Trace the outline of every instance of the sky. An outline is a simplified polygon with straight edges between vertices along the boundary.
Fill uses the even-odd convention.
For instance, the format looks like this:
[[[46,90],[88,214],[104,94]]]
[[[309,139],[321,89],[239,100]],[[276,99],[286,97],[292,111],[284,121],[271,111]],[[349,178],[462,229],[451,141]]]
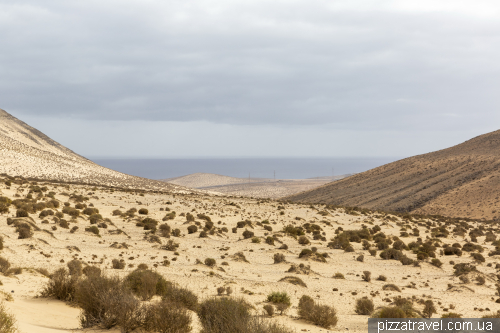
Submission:
[[[481,134],[499,129],[500,71],[500,1],[424,0],[141,0],[96,0],[76,1],[52,0],[0,0],[0,107],[78,153],[88,157],[169,158],[184,157],[340,157],[411,156],[449,147]]]

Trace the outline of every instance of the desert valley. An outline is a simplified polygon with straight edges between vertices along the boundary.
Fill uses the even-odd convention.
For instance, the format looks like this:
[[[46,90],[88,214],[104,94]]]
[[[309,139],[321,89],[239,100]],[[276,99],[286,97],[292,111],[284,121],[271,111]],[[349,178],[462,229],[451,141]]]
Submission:
[[[0,290],[3,300],[2,325],[14,318],[20,332],[353,332],[366,332],[368,317],[469,317],[500,316],[500,245],[498,215],[498,132],[490,133],[453,148],[396,162],[339,180],[284,181],[282,186],[270,181],[257,181],[253,184],[234,178],[200,174],[165,182],[126,175],[99,166],[60,145],[28,125],[0,109],[0,233],[2,237],[0,259]]]

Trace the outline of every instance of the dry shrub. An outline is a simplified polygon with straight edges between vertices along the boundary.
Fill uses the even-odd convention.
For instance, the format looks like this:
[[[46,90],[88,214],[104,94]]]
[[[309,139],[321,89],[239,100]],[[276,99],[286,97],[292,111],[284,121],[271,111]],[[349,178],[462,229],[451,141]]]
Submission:
[[[369,271],[364,271],[363,274],[362,279],[367,282],[370,282],[371,280],[371,272]]]
[[[397,286],[393,284],[387,284],[382,287],[383,290],[396,291],[401,292],[400,288]],[[398,318],[400,317],[396,317],[394,318]]]
[[[204,261],[204,263],[206,266],[213,267],[216,265],[216,260],[212,258],[206,258]]]
[[[117,259],[113,259],[112,261],[112,265],[113,269],[124,269],[126,265],[124,261],[121,261]]]
[[[224,297],[222,298],[210,298],[201,303],[198,314],[204,333],[221,333],[232,332],[239,333],[248,332],[248,328],[251,316],[250,313],[251,305],[241,298],[237,299],[233,298]]]
[[[307,295],[303,295],[299,301],[298,310],[299,316],[306,320],[310,321],[314,324],[327,329],[336,325],[338,320],[335,309],[332,307],[326,305],[322,305],[315,303],[313,299]]]
[[[297,277],[291,276],[287,276],[277,281],[280,282],[286,282],[290,283],[294,285],[298,285],[307,288],[307,286],[305,282],[301,279]]]
[[[274,306],[270,304],[265,304],[267,305],[263,305],[265,306],[263,307],[268,316],[272,317],[274,314]]]
[[[7,272],[10,267],[11,266],[9,261],[3,257],[0,257],[0,272],[4,274]]]
[[[18,332],[17,328],[16,327],[16,321],[13,315],[7,312],[3,303],[0,303],[0,332],[5,333],[14,333]]]
[[[284,255],[280,253],[275,253],[273,257],[274,261],[275,264],[282,263],[282,262],[286,262],[285,257]]]
[[[450,313],[446,313],[441,316],[441,318],[462,318],[462,315],[458,313],[448,312]]]
[[[360,315],[368,315],[372,313],[374,309],[374,304],[372,300],[367,298],[368,297],[359,298],[356,302],[355,312]]]
[[[392,307],[386,307],[382,308],[375,318],[406,318],[406,315],[404,310],[396,306]]]
[[[338,272],[334,274],[333,277],[335,279],[345,279],[344,275],[342,273]]]
[[[175,304],[164,300],[164,301],[154,304],[149,304],[144,307],[144,329],[149,332],[168,333],[187,333],[192,331],[191,322],[191,317],[186,309]]]
[[[150,270],[138,269],[127,275],[124,282],[127,287],[136,295],[144,301],[149,300],[155,295],[163,295],[166,290],[168,282],[158,273]]]
[[[424,304],[424,308],[422,312],[425,318],[431,318],[432,314],[437,313],[436,309],[432,300],[426,300]]]
[[[99,267],[95,266],[85,266],[82,271],[84,275],[88,276],[92,276],[94,275],[98,276],[101,275],[101,270]]]
[[[83,272],[82,271],[82,264],[80,260],[75,259],[70,261],[67,264],[69,270],[69,274],[76,277],[81,276]]]
[[[380,276],[378,277],[377,280],[382,281],[386,281],[387,280],[386,276],[382,275],[378,275]]]
[[[75,297],[77,303],[82,310],[80,321],[83,328],[98,326],[108,329],[118,324],[121,319],[130,322],[132,318],[124,319],[123,315],[140,314],[137,310],[139,303],[124,287],[122,281],[117,277],[109,277],[102,275],[89,275],[78,283],[76,288]]]
[[[164,290],[162,299],[170,303],[174,303],[179,304],[188,309],[194,311],[198,310],[198,297],[193,292],[188,289],[180,287],[178,285],[168,282],[167,282]],[[232,292],[229,286],[225,291],[229,294]]]
[[[68,271],[64,268],[60,268],[53,273],[50,279],[44,289],[42,290],[41,295],[43,297],[53,297],[59,300],[68,301],[74,300],[77,282],[77,278],[70,276]]]

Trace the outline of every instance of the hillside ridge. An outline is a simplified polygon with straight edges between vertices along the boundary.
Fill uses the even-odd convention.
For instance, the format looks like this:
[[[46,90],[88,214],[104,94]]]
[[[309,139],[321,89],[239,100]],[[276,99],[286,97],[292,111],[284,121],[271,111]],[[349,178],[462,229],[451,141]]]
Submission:
[[[500,219],[500,211],[496,211],[500,201],[497,194],[500,190],[500,129],[493,132],[478,136],[452,147],[425,154],[413,156],[372,169],[354,176],[285,198],[294,202],[326,203],[339,205],[356,206],[374,209],[422,214],[434,214],[457,217]]]

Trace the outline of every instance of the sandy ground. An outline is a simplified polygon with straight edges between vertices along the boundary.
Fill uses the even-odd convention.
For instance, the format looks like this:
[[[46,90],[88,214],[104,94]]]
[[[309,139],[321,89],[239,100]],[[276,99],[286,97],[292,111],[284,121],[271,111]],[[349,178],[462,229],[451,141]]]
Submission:
[[[407,223],[419,229],[422,239],[431,236],[423,220],[408,222],[392,215],[348,213],[341,209],[329,209],[322,205],[284,204],[271,200],[200,195],[147,193],[139,194],[75,185],[68,186],[47,184],[37,184],[55,192],[57,200],[75,205],[65,193],[82,194],[90,199],[84,203],[94,205],[104,217],[111,220],[107,229],[100,229],[101,238],[83,230],[90,224],[85,214],[74,220],[65,215],[71,226],[80,227],[74,234],[58,226],[49,218],[49,224],[43,224],[37,213],[30,216],[43,231],[36,231],[31,239],[18,239],[14,228],[6,223],[7,218],[13,216],[15,209],[11,205],[11,212],[0,216],[0,233],[4,238],[4,249],[0,255],[10,261],[13,267],[23,267],[23,274],[0,277],[0,291],[12,296],[13,301],[5,301],[7,308],[16,316],[20,332],[79,332],[79,309],[60,301],[37,297],[48,279],[33,269],[44,268],[53,271],[76,257],[88,265],[97,265],[107,273],[125,276],[143,262],[151,268],[157,263],[156,270],[166,278],[194,291],[202,299],[217,296],[216,287],[231,286],[234,291],[233,295],[245,297],[261,313],[268,294],[274,291],[285,291],[291,296],[292,306],[286,313],[272,318],[300,332],[366,332],[368,316],[357,315],[354,310],[356,299],[366,296],[371,298],[377,308],[389,304],[386,300],[399,296],[433,300],[438,310],[437,317],[447,312],[451,305],[465,317],[477,317],[500,309],[495,292],[496,275],[495,263],[500,262],[497,256],[488,257],[487,253],[495,248],[489,243],[484,243],[485,236],[478,237],[478,243],[485,248],[486,263],[478,264],[478,269],[486,278],[485,285],[478,285],[473,281],[464,285],[453,273],[452,260],[456,263],[473,261],[466,251],[461,257],[439,255],[439,247],[437,257],[444,263],[441,269],[433,266],[426,260],[421,262],[420,267],[406,266],[395,260],[382,260],[378,255],[373,257],[358,243],[351,243],[355,251],[350,253],[326,247],[337,228],[360,229],[363,224],[369,227],[380,226],[385,234],[398,236]],[[177,213],[175,219],[166,221],[172,229],[180,228],[182,236],[169,238],[180,244],[177,256],[173,252],[160,249],[160,245],[144,241],[145,230],[135,225],[137,216],[131,220],[111,215],[114,209],[125,211],[132,207],[149,209],[149,216],[160,221],[166,215],[165,207]],[[297,317],[298,298],[308,294],[320,303],[336,307],[339,320],[337,325],[329,330],[315,326]],[[199,232],[188,235],[186,218],[179,214],[188,213],[209,215],[217,228],[227,227],[229,231],[200,238]],[[319,225],[326,240],[313,240],[312,234],[306,234],[311,244],[302,247],[295,238],[280,232],[287,225],[303,226],[306,222]],[[1,181],[0,189],[3,195],[13,199],[26,196],[29,184],[7,186]],[[238,228],[236,234],[231,231],[238,221],[250,220],[253,227],[248,227],[262,242],[256,243],[242,237],[243,228]],[[317,252],[329,254],[325,263],[297,257],[303,248],[317,247]],[[311,274],[286,273],[291,264],[310,264]],[[286,276],[297,276],[306,283],[307,288],[278,281]],[[111,259],[124,259],[129,266],[124,270],[112,270]],[[440,238],[441,243],[465,243],[465,238],[451,234],[446,238]],[[217,266],[212,268],[196,263],[197,258],[203,262],[205,258],[216,258]],[[383,291],[382,286],[388,283],[397,284],[403,291]],[[273,256],[277,252],[286,256],[286,263],[274,264]],[[129,249],[117,249],[109,247],[113,242],[128,243]],[[275,235],[279,241],[270,246],[263,240],[269,235]],[[232,255],[241,251],[249,262],[236,261]],[[372,279],[369,283],[362,280],[363,271],[371,271]],[[400,238],[407,244],[418,239],[413,236]],[[193,313],[194,333],[201,329]],[[332,279],[333,274],[341,272],[346,279]],[[375,280],[381,273],[387,277],[387,282]],[[167,267],[161,265],[165,258],[172,263]],[[411,251],[404,251],[410,258],[417,258]],[[114,230],[123,230],[125,234],[110,234]],[[364,254],[364,263],[356,260],[360,254]],[[288,245],[288,250],[279,250],[282,243]],[[263,226],[272,226],[272,231],[265,230]],[[43,230],[54,232],[52,236]],[[203,226],[204,221],[196,219]],[[423,306],[415,304],[418,310]],[[454,226],[448,225],[450,232]],[[107,332],[120,332],[116,329]]]
[[[333,181],[345,178],[351,175],[340,175],[333,177],[319,177],[308,179],[280,179],[258,178],[238,178],[206,173],[197,173],[184,176],[162,180],[173,184],[191,188],[199,189],[221,194],[235,196],[243,196],[257,198],[271,198],[275,199],[295,194],[315,188]]]

